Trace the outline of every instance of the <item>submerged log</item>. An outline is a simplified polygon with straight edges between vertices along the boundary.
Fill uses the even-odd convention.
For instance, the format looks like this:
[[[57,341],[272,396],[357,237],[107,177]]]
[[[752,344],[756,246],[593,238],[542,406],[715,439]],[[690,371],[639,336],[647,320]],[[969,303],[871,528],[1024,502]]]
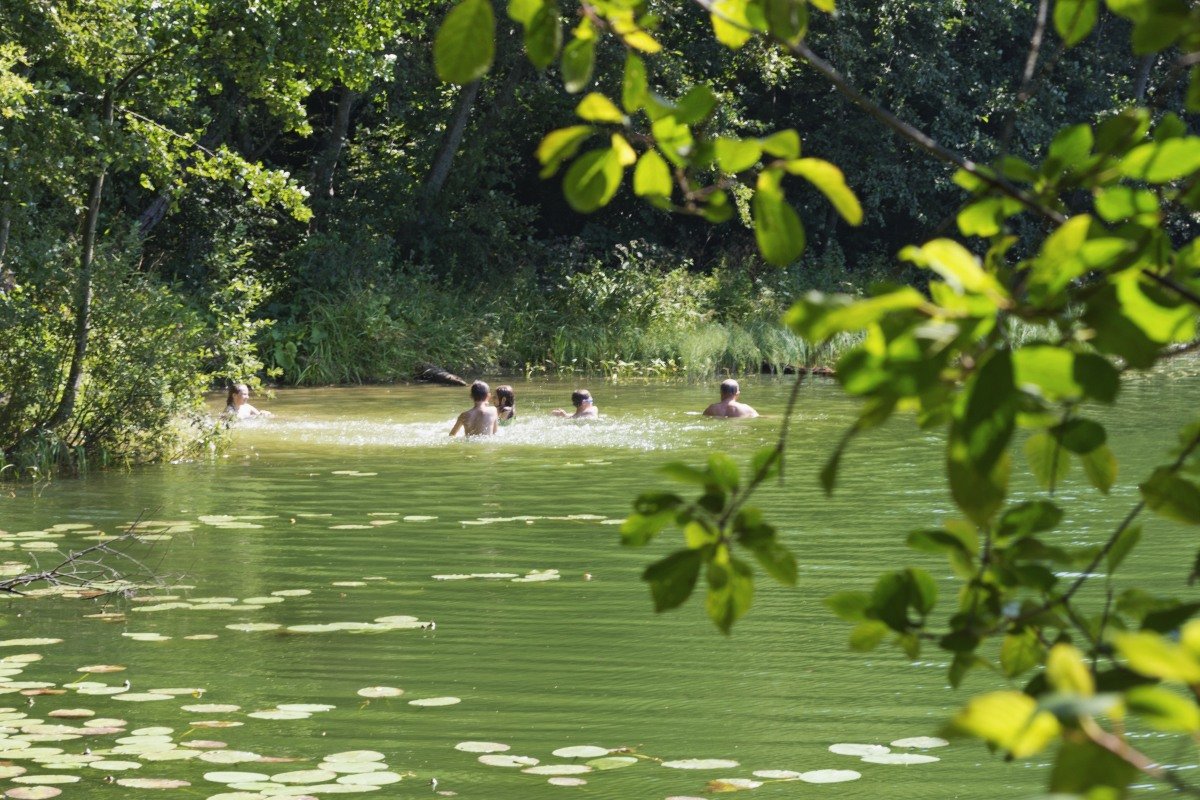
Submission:
[[[460,377],[440,367],[430,364],[420,364],[417,369],[416,380],[455,386],[466,386],[469,384]]]

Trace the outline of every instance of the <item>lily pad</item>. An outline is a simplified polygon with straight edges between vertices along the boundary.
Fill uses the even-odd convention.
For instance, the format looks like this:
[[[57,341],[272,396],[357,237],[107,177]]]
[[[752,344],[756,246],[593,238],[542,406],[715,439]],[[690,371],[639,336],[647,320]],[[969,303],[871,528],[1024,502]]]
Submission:
[[[585,762],[590,766],[599,771],[603,771],[622,768],[632,766],[638,763],[639,759],[631,756],[607,756],[601,758],[593,759]]]
[[[181,710],[196,713],[231,713],[239,711],[242,707],[232,704],[222,704],[211,703],[207,704],[192,704],[181,706]]]
[[[439,707],[453,705],[461,703],[461,699],[457,697],[447,696],[445,697],[439,697],[418,699],[409,701],[409,705],[421,707]]]
[[[97,664],[78,667],[75,671],[89,674],[99,674],[126,671],[126,666],[107,664]]]
[[[87,766],[91,768],[106,771],[121,771],[139,769],[142,767],[142,763],[131,761],[107,760],[93,762]]]
[[[270,593],[272,596],[283,597],[299,597],[309,595],[312,593],[310,589],[286,589],[284,590],[277,590]]]
[[[479,762],[489,766],[506,767],[513,768],[535,766],[540,763],[538,758],[511,755],[491,754],[486,754],[478,757]]]
[[[397,687],[377,686],[363,688],[357,691],[358,696],[375,699],[376,698],[384,698],[397,697],[404,694],[404,690]]]
[[[0,779],[9,779],[23,774],[27,772],[27,768],[13,765],[11,766],[0,766]]]
[[[208,763],[223,764],[230,764],[259,761],[261,757],[258,753],[236,750],[211,750],[200,754],[199,759]]]
[[[587,785],[587,780],[575,777],[552,777],[547,780],[550,785],[571,787]]]
[[[175,695],[152,692],[142,692],[138,693],[132,692],[127,692],[113,695],[114,700],[130,702],[149,702],[167,700],[173,699]]]
[[[225,625],[227,629],[244,632],[258,632],[278,630],[283,625],[276,623],[236,623]]]
[[[731,769],[739,766],[739,762],[733,760],[723,759],[681,759],[683,760],[665,761],[660,766],[676,769]]]
[[[281,704],[277,705],[278,709],[283,711],[302,712],[309,714],[333,710],[337,706],[326,704],[310,704],[296,703],[294,704]]]
[[[493,742],[469,741],[464,741],[455,745],[455,749],[465,752],[478,753],[494,753],[505,752],[511,749],[510,745]]]
[[[939,757],[913,753],[887,753],[878,755],[869,755],[862,758],[863,762],[876,764],[899,765],[909,765],[931,763],[940,761]]]
[[[204,775],[205,780],[216,783],[228,784],[258,781],[268,781],[270,776],[266,774],[254,772],[226,771],[215,771],[206,773]]]
[[[198,720],[190,723],[192,727],[203,728],[228,728],[241,726],[244,724],[240,721],[222,720]]]
[[[867,756],[882,755],[890,752],[890,748],[881,745],[871,744],[840,743],[829,746],[828,750],[834,754],[861,757]]]
[[[320,783],[333,780],[338,777],[336,773],[317,769],[299,770],[281,773],[272,776],[270,780],[277,783],[294,784],[305,784]]]
[[[5,791],[5,796],[14,800],[48,800],[61,794],[63,790],[50,786],[27,786],[25,787],[18,787]]]
[[[801,778],[801,773],[788,770],[757,770],[752,773],[753,776],[766,779],[775,780],[793,780]]]
[[[4,640],[0,641],[0,647],[31,646],[40,646],[61,643],[65,640],[60,638],[46,637],[36,638],[23,638]]]
[[[284,721],[306,719],[312,716],[310,713],[299,711],[289,711],[277,709],[269,709],[248,713],[247,716],[252,718],[261,719]]]
[[[805,772],[800,774],[800,780],[809,783],[818,784],[822,784],[846,782],[856,780],[862,777],[860,772],[852,770],[823,769]]]
[[[583,745],[579,746],[564,747],[554,750],[552,754],[557,757],[564,758],[597,758],[609,755],[610,749],[596,746]]]
[[[573,775],[584,774],[592,771],[591,767],[581,764],[548,764],[525,768],[521,771],[528,774],[551,776]]]
[[[56,709],[48,713],[48,716],[56,718],[69,719],[84,719],[94,717],[95,712],[89,709],[77,708],[65,708],[63,709]]]
[[[414,522],[432,521],[438,519],[438,516],[422,515],[407,515],[403,517],[403,521]]]
[[[358,786],[382,786],[398,782],[403,778],[399,774],[388,771],[374,771],[362,773],[342,775],[337,778],[337,783],[345,785]]]
[[[325,756],[325,761],[333,762],[356,763],[383,761],[386,758],[384,754],[376,751],[366,750],[355,750],[336,753]]]
[[[117,785],[129,788],[146,789],[173,789],[191,786],[190,782],[183,780],[155,778],[123,778],[116,781]]]
[[[24,775],[12,778],[13,783],[36,785],[56,785],[78,783],[81,779],[79,776],[66,774],[49,774],[45,775]]]
[[[930,749],[948,746],[949,742],[943,738],[922,736],[899,739],[891,742],[891,746],[901,748]]]

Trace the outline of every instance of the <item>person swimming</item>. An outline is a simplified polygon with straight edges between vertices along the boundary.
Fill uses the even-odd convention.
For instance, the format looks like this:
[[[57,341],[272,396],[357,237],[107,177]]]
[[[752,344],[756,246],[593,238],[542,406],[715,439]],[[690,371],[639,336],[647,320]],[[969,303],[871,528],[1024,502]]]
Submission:
[[[569,415],[562,409],[555,409],[550,413],[554,416],[575,419],[598,419],[598,410],[589,391],[585,389],[578,389],[572,393],[571,400],[576,410],[574,414]]]
[[[235,383],[230,386],[227,397],[227,405],[223,413],[225,416],[237,419],[245,419],[258,416],[265,417],[273,416],[271,412],[260,410],[249,403],[250,390],[246,383]]]
[[[482,381],[475,381],[470,388],[470,395],[474,404],[473,408],[466,410],[459,415],[449,435],[453,437],[461,430],[468,436],[496,434],[498,425],[498,413],[496,408],[488,403],[491,392],[488,384]]]
[[[732,379],[727,379],[720,384],[720,401],[709,405],[703,412],[704,416],[727,418],[751,418],[759,416],[757,411],[753,407],[739,401],[740,389],[738,382]]]
[[[495,390],[497,411],[499,424],[503,426],[509,424],[515,417],[515,393],[512,386],[508,385],[500,385]]]

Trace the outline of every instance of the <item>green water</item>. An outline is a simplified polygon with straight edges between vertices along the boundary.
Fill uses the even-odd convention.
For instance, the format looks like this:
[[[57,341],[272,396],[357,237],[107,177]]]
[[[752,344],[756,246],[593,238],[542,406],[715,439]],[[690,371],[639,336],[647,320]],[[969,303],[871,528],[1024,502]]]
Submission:
[[[760,581],[753,610],[728,639],[715,632],[697,602],[656,617],[639,574],[646,564],[678,545],[672,538],[638,551],[619,548],[616,525],[639,490],[667,486],[655,469],[668,460],[700,461],[714,447],[744,459],[774,438],[790,386],[780,379],[745,382],[742,396],[764,415],[757,420],[711,421],[695,413],[714,399],[712,387],[591,383],[603,420],[588,424],[551,419],[548,411],[567,404],[571,384],[517,382],[518,420],[495,438],[466,441],[445,436],[456,414],[468,405],[465,390],[427,386],[282,392],[253,401],[277,416],[239,424],[228,454],[209,460],[115,472],[8,492],[0,501],[0,527],[11,534],[82,522],[111,533],[134,518],[191,523],[139,555],[163,585],[143,592],[194,607],[139,612],[156,600],[8,600],[2,638],[56,637],[59,644],[0,646],[0,656],[36,652],[44,657],[8,680],[65,683],[82,678],[78,666],[120,664],[126,671],[84,678],[143,691],[164,687],[203,688],[203,695],[140,703],[84,695],[0,696],[0,703],[60,725],[80,722],[47,716],[54,709],[83,708],[127,721],[126,733],[47,743],[71,753],[102,750],[134,729],[164,725],[180,747],[196,738],[295,762],[215,764],[199,760],[149,761],[122,773],[76,768],[83,781],[63,787],[63,797],[207,797],[231,790],[203,778],[206,771],[282,772],[312,768],[327,754],[358,749],[377,750],[404,780],[373,793],[379,797],[434,796],[429,781],[463,798],[698,796],[712,778],[749,778],[754,770],[857,769],[860,780],[830,785],[768,781],[754,797],[990,797],[1035,795],[1045,779],[1044,763],[1005,765],[976,744],[961,741],[932,752],[941,762],[908,766],[873,765],[827,751],[836,742],[885,744],[901,737],[932,735],[967,693],[996,687],[995,676],[973,675],[960,693],[948,690],[940,652],[911,664],[890,650],[855,655],[846,648],[847,626],[830,616],[820,599],[837,590],[867,587],[882,569],[921,563],[949,584],[947,567],[903,548],[903,533],[952,513],[942,482],[940,440],[901,420],[852,447],[835,497],[821,495],[814,476],[855,409],[829,381],[804,386],[790,442],[787,484],[764,489],[759,499],[800,559],[800,584],[791,590]],[[1064,542],[1098,542],[1137,495],[1131,479],[1160,460],[1175,426],[1193,414],[1200,396],[1200,366],[1187,362],[1130,384],[1119,407],[1104,414],[1126,478],[1108,499],[1069,481],[1061,496],[1087,500],[1067,521]],[[562,764],[550,751],[569,745],[628,747],[655,759],[720,758],[740,766],[704,771],[665,768],[648,759],[628,768],[588,773],[581,788],[551,786],[545,777],[483,764],[453,746],[468,739],[509,744],[510,753]],[[1130,567],[1133,576],[1164,592],[1183,594],[1191,559],[1183,531],[1155,522]],[[230,623],[364,623],[390,615],[409,615],[437,626],[367,633],[230,630]],[[253,610],[204,607],[203,597],[250,598],[295,588],[312,591]],[[335,706],[301,720],[259,719],[246,714],[295,702]],[[140,791],[104,782],[104,776],[186,779],[190,788]],[[448,575],[529,573],[557,569],[559,580],[436,579]],[[400,697],[367,699],[356,692],[375,685],[402,688]],[[206,714],[181,710],[194,703],[233,704],[241,710]],[[418,708],[408,700],[459,697],[456,705]],[[191,729],[193,720],[240,722],[236,727]],[[170,639],[140,642],[121,634],[154,632]],[[86,534],[69,532],[58,543],[79,548]],[[103,611],[125,613],[114,622],[84,616]],[[21,547],[0,556],[21,559]]]

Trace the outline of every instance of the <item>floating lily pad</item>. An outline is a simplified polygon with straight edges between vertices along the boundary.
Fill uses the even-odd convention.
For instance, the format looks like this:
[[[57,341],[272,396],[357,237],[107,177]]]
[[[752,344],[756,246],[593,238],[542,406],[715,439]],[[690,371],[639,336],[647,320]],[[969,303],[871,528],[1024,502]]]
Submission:
[[[283,590],[277,590],[270,593],[272,596],[283,597],[299,597],[309,595],[312,593],[310,589],[285,589]]]
[[[107,664],[98,664],[80,667],[75,670],[78,672],[92,674],[99,674],[126,671],[126,666]]]
[[[413,700],[409,701],[409,705],[421,707],[437,707],[453,705],[461,702],[460,698],[448,696],[446,697],[438,697]]]
[[[223,749],[228,747],[227,743],[222,741],[210,740],[189,740],[187,743],[188,747],[202,749]]]
[[[414,522],[432,521],[438,519],[438,516],[422,515],[407,515],[403,517],[403,521]]]
[[[226,625],[225,628],[232,630],[244,632],[256,632],[271,631],[279,629],[283,626],[277,623],[236,623]]]
[[[325,760],[316,765],[317,769],[322,769],[341,774],[355,774],[387,770],[387,765],[380,761],[358,762],[349,762],[331,761]]]
[[[708,782],[706,789],[710,792],[730,792],[742,790],[756,789],[762,786],[762,782],[749,779],[737,778],[729,778],[725,779],[718,779]]]
[[[153,778],[123,778],[116,781],[117,785],[129,788],[146,789],[173,789],[191,786],[190,782],[184,780]]]
[[[440,574],[431,576],[432,579],[442,581],[448,581],[467,580],[472,578],[473,576],[469,574]]]
[[[369,530],[373,527],[371,525],[357,524],[339,524],[337,525],[328,526],[330,530]]]
[[[198,697],[204,694],[207,690],[202,687],[168,687],[166,688],[155,688],[147,690],[154,693],[171,695],[175,696],[189,696]],[[161,729],[170,731],[169,727]]]
[[[949,742],[943,738],[922,736],[899,739],[891,742],[891,746],[901,748],[930,749],[948,746]]]
[[[263,605],[276,604],[285,602],[284,597],[272,596],[257,596],[255,597],[246,598],[240,602],[249,605]]]
[[[136,641],[153,642],[167,641],[172,638],[155,632],[123,632],[121,635]]]
[[[36,637],[32,638],[24,638],[4,640],[0,641],[0,647],[31,646],[38,646],[62,643],[64,639],[49,637],[43,637],[39,638]]]
[[[242,726],[244,724],[240,721],[220,720],[199,720],[191,722],[191,727],[208,728],[226,728]]]
[[[192,704],[181,706],[182,710],[195,713],[230,713],[239,711],[242,708],[238,705],[209,703],[210,704]]]
[[[476,753],[494,753],[505,752],[511,749],[510,745],[493,742],[469,741],[464,741],[455,745],[455,749],[465,752]]]
[[[270,780],[277,783],[294,784],[305,784],[320,783],[333,780],[338,777],[334,772],[316,769],[299,770],[281,773],[272,776]]]
[[[266,774],[254,772],[226,771],[216,771],[204,773],[204,779],[216,783],[228,784],[258,781],[268,781],[270,776]]]
[[[639,759],[631,756],[607,756],[601,758],[593,759],[585,762],[590,766],[599,771],[609,770],[622,768],[634,765],[638,763]]]
[[[587,780],[575,777],[552,777],[547,780],[550,785],[572,787],[587,785]]]
[[[127,692],[112,696],[114,700],[131,702],[149,702],[167,700],[173,699],[174,695],[151,692],[142,692],[138,693],[132,692]]]
[[[88,765],[90,768],[106,771],[121,771],[139,769],[143,766],[139,762],[129,761],[109,760],[95,761]]]
[[[766,779],[775,780],[793,780],[801,778],[801,773],[788,770],[757,770],[752,773],[753,776]]]
[[[412,623],[419,623],[419,618],[408,615],[392,615],[375,618],[374,622],[393,625]]]
[[[368,698],[384,698],[397,697],[404,694],[404,690],[397,687],[377,686],[363,688],[357,691],[357,695]]]
[[[342,775],[337,778],[337,783],[352,786],[381,786],[399,782],[402,778],[399,774],[388,771],[375,771],[370,772]]]
[[[56,709],[48,713],[48,716],[56,718],[69,719],[84,719],[94,717],[95,712],[89,709],[77,708],[65,708],[63,709]]]
[[[841,755],[864,757],[865,756],[882,755],[890,752],[890,748],[880,745],[870,744],[839,743],[832,745],[828,748],[830,752]]]
[[[308,704],[296,703],[294,704],[281,704],[277,705],[278,709],[283,711],[302,712],[309,714],[333,710],[337,706],[326,704]]]
[[[284,721],[306,719],[312,716],[310,713],[299,711],[289,711],[277,709],[269,709],[248,713],[246,716],[257,719],[262,719]]]
[[[329,762],[358,763],[382,761],[385,759],[385,754],[376,751],[366,750],[355,750],[336,753],[325,756],[324,760]]]
[[[887,754],[871,755],[866,756],[861,759],[865,763],[896,765],[909,765],[929,763],[940,761],[939,757],[913,753],[885,753]]]
[[[478,761],[483,764],[493,766],[514,768],[534,766],[540,763],[538,758],[512,755],[492,754],[486,754],[478,757]]]
[[[852,781],[861,778],[861,773],[851,770],[824,769],[805,772],[800,774],[800,780],[808,783],[819,784],[836,783]]]
[[[223,764],[230,764],[259,761],[261,758],[260,754],[248,751],[232,750],[210,750],[199,755],[199,759],[208,763]]]
[[[339,587],[356,588],[369,585],[365,581],[357,580],[350,580],[348,581],[333,581],[330,585]]]
[[[194,634],[182,637],[186,640],[194,641],[209,640],[220,638],[215,634]]]
[[[549,764],[545,765],[534,766],[523,769],[522,772],[530,774],[550,776],[575,775],[588,773],[592,771],[591,767],[581,764]]]
[[[660,766],[676,769],[731,769],[739,766],[739,762],[733,760],[723,759],[681,759],[683,760],[665,761]]]
[[[51,786],[29,786],[25,787],[18,787],[5,791],[5,796],[14,800],[46,800],[57,796],[62,793],[62,790]]]
[[[36,785],[59,785],[77,783],[82,779],[79,776],[66,774],[49,774],[45,775],[24,775],[12,778],[13,783]]]
[[[0,779],[10,779],[28,772],[26,768],[19,766],[12,765],[10,766],[0,766]]]
[[[596,758],[609,755],[609,749],[596,746],[585,745],[579,746],[564,747],[554,750],[552,754],[557,757],[564,758]]]

